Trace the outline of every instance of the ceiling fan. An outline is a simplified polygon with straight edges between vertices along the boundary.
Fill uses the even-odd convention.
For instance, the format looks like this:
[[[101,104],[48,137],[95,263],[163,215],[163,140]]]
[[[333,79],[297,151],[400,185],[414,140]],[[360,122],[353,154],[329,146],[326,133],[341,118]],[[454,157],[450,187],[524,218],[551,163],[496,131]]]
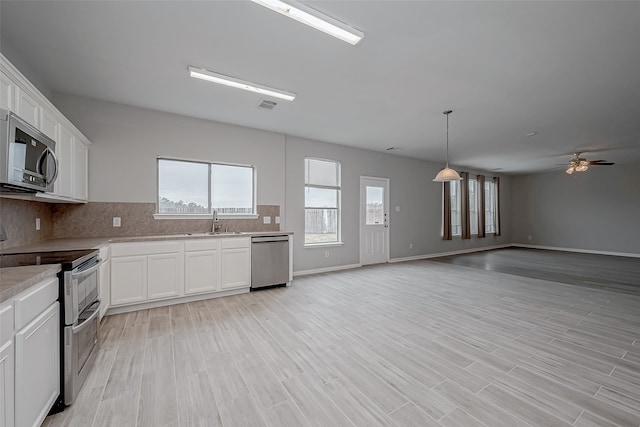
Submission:
[[[589,166],[602,165],[614,165],[615,163],[604,160],[596,160],[588,161],[584,158],[580,156],[582,152],[575,152],[573,158],[569,162],[568,167],[566,171],[567,174],[571,174],[574,172],[583,172],[587,170]]]

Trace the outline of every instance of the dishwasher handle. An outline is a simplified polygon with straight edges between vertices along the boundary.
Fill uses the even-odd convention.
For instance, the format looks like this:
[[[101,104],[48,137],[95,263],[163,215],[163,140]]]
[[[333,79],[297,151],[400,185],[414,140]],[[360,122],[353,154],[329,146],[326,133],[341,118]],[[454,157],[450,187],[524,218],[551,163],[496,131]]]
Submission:
[[[283,236],[272,236],[256,237],[252,237],[252,243],[267,243],[272,242],[287,241],[289,240],[289,236],[285,235]]]

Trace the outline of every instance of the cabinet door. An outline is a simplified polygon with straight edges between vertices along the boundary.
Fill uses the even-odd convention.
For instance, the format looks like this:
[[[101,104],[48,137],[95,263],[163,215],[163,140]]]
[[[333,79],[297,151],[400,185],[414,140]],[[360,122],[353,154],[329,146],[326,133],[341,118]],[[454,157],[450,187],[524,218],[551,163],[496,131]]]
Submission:
[[[88,147],[76,139],[74,137],[73,152],[73,198],[80,200],[88,200]]]
[[[59,303],[55,302],[33,321],[15,335],[16,350],[15,371],[15,426],[39,426],[48,413],[60,392],[60,332]]]
[[[111,258],[111,306],[115,306],[119,305],[145,301],[147,296],[147,256],[132,256],[130,257],[121,257]]]
[[[170,254],[148,255],[148,299],[155,299],[179,296],[182,295],[184,274],[183,273],[183,256],[179,253],[170,253]]]
[[[15,107],[14,104],[14,96],[15,86],[11,80],[4,73],[0,72],[0,109],[8,110],[13,111]]]
[[[59,137],[58,133],[59,131],[60,125],[55,117],[47,110],[43,110],[42,115],[41,131],[50,138],[56,142],[55,150],[57,155],[58,147],[58,143]]]
[[[64,126],[60,126],[59,134],[59,138],[57,142],[55,151],[59,162],[58,167],[59,173],[54,185],[54,194],[71,198],[73,195],[72,181],[73,177],[73,150],[74,138],[69,129]]]
[[[12,339],[0,347],[0,427],[14,427],[14,357],[13,336]]]
[[[16,111],[19,116],[34,127],[40,130],[40,112],[41,108],[37,102],[28,94],[23,91],[19,88],[16,89]]]
[[[250,258],[250,250],[247,248],[240,248],[238,249],[223,249],[221,252],[221,287],[223,290],[250,286],[250,273],[251,269]]]
[[[185,252],[185,294],[190,294],[210,292],[219,290],[218,250],[210,250],[208,251]]]
[[[110,260],[102,255],[102,249],[101,252],[101,257],[104,261],[99,270],[99,298],[101,302],[100,313],[99,317],[102,318],[108,309],[111,301],[110,290],[111,283],[110,276]]]

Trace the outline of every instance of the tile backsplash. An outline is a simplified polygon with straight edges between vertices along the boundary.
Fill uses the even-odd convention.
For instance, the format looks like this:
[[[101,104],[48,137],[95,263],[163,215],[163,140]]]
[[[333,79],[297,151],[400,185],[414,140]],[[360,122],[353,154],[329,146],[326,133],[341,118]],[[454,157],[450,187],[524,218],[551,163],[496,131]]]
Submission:
[[[55,205],[54,212],[54,238],[92,237],[115,236],[113,237],[151,235],[162,235],[182,233],[193,233],[211,231],[212,219],[153,219],[156,207],[155,203],[94,202],[82,205]],[[222,230],[226,228],[230,231],[279,231],[279,224],[274,224],[274,217],[280,215],[280,207],[276,205],[258,205],[257,209],[259,217],[255,219],[220,219]],[[113,217],[121,217],[121,227],[113,227]],[[263,224],[263,216],[271,216],[271,224]]]
[[[0,243],[0,250],[10,247],[33,243],[53,238],[53,214],[52,205],[45,203],[32,201],[4,198],[0,198],[0,222],[5,230],[7,236],[7,240]],[[40,230],[36,230],[36,218],[40,218]]]
[[[212,219],[154,219],[156,203],[92,202],[85,204],[57,204],[0,198],[0,222],[6,230],[7,240],[0,243],[0,249],[33,243],[54,238],[115,237],[150,235],[162,235],[182,233],[193,233],[211,231]],[[257,209],[258,219],[220,219],[222,230],[237,231],[280,231],[280,224],[275,224],[275,217],[280,215],[280,205],[258,205]],[[113,217],[121,217],[121,227],[113,227]],[[36,218],[40,218],[41,229],[36,232],[35,225]],[[263,219],[266,215],[272,218],[270,224],[264,224]]]

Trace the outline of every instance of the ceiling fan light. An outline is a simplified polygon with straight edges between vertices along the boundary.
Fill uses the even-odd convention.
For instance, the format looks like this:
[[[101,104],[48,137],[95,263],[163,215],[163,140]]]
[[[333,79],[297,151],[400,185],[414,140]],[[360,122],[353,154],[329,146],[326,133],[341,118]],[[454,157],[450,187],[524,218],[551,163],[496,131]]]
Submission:
[[[574,166],[570,166],[566,171],[567,174],[572,174],[574,172],[575,168]]]
[[[588,170],[588,166],[585,165],[581,163],[580,165],[575,168],[575,170],[579,172],[583,172],[587,170]]]
[[[438,173],[434,179],[432,180],[435,182],[441,182],[456,181],[463,180],[455,170],[448,167],[447,167],[438,172]]]

